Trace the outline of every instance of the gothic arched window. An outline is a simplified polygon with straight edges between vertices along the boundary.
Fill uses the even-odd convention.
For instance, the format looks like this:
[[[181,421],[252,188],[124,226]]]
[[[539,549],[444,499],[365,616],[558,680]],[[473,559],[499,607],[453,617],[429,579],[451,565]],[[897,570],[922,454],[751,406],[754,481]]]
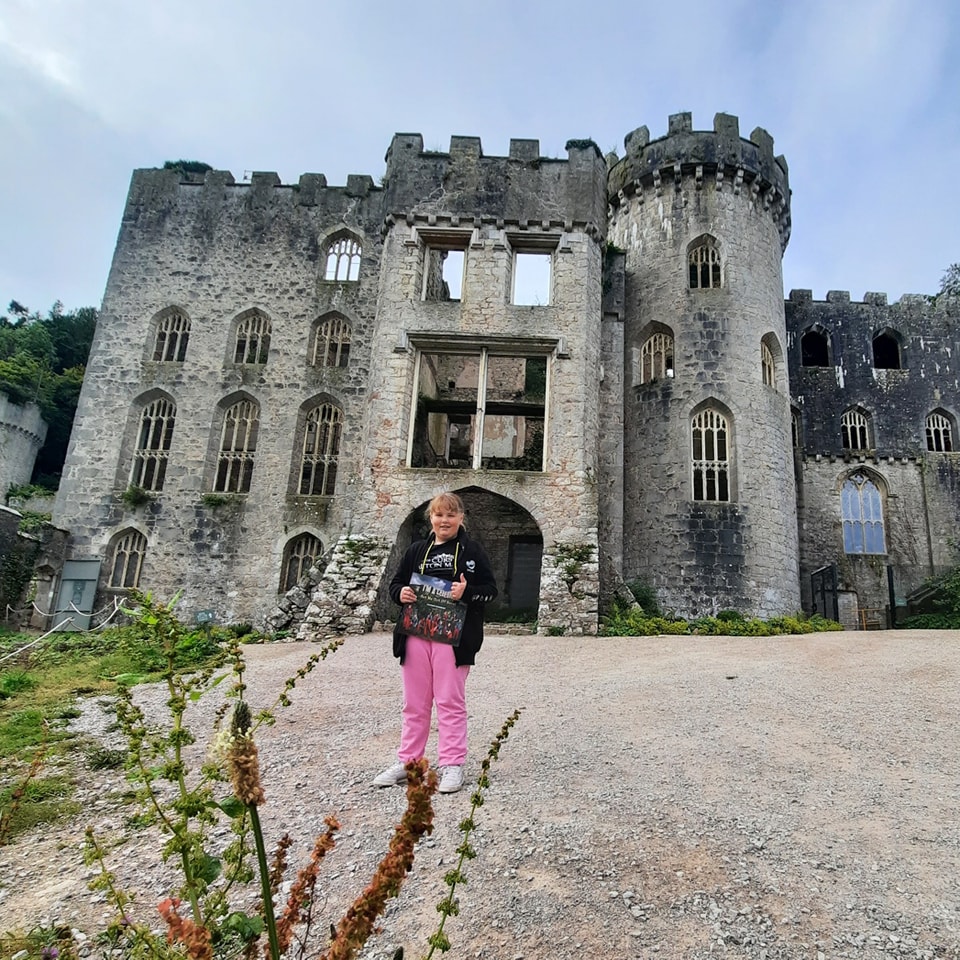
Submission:
[[[328,281],[358,281],[362,249],[359,241],[351,235],[341,235],[330,243],[326,249],[325,272],[324,279]]]
[[[672,335],[664,333],[654,333],[642,344],[640,358],[640,383],[648,383],[660,379],[674,376],[674,341]]]
[[[249,493],[259,430],[259,408],[255,401],[241,400],[225,411],[222,425],[214,492],[231,493]]]
[[[953,433],[951,418],[941,411],[933,411],[926,417],[925,426],[927,450],[937,452],[953,452],[953,447],[952,433]]]
[[[804,332],[801,338],[801,365],[805,367],[830,367],[830,346],[828,336],[822,329],[813,328]]]
[[[870,438],[870,421],[866,413],[856,408],[851,408],[843,413],[841,419],[842,447],[848,450],[866,450],[871,449]]]
[[[349,322],[338,314],[316,323],[312,342],[310,362],[314,366],[347,367],[351,338],[351,328]]]
[[[688,257],[689,273],[689,285],[691,289],[718,288],[722,286],[722,275],[720,254],[712,238],[705,238],[698,242],[690,249]]]
[[[131,529],[122,532],[114,541],[111,559],[111,573],[109,583],[111,588],[138,588],[142,565],[147,545],[146,537],[137,530]]]
[[[343,421],[343,413],[338,407],[330,403],[320,403],[308,411],[305,420],[299,485],[298,492],[302,495],[332,496],[334,492],[339,458],[339,450]]]
[[[696,414],[691,421],[693,500],[725,502],[730,500],[728,425],[726,418],[717,409],[707,408]]]
[[[240,364],[262,364],[266,363],[270,347],[271,325],[269,318],[257,311],[253,311],[237,321],[234,362]]]
[[[130,480],[131,484],[149,491],[160,491],[163,487],[176,416],[176,406],[173,401],[165,398],[159,398],[146,405],[141,414],[133,465]]]
[[[882,554],[886,553],[884,535],[883,505],[880,491],[876,484],[860,471],[850,476],[844,483],[841,490],[841,513],[845,554]]]
[[[191,324],[189,318],[178,312],[172,311],[162,315],[157,324],[155,341],[152,359],[159,362],[180,362],[184,360],[189,339]]]
[[[296,586],[303,576],[323,553],[323,548],[320,539],[309,533],[303,533],[288,542],[284,550],[280,587],[280,593],[284,593]]]

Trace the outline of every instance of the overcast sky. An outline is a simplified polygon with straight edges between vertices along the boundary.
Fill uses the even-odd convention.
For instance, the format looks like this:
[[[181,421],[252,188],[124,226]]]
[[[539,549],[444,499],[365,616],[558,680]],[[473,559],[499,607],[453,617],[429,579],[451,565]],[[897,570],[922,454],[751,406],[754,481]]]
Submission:
[[[692,111],[694,129],[711,129],[716,111],[736,114],[744,138],[757,126],[767,129],[790,166],[793,230],[784,261],[784,288],[810,288],[818,300],[831,290],[886,292],[892,302],[905,293],[935,293],[947,266],[960,260],[960,9],[955,0],[685,0],[681,3],[550,0],[274,0],[270,3],[247,0],[0,0],[0,313],[11,299],[45,312],[58,298],[69,308],[100,304],[132,170],[183,157],[231,171],[239,182],[249,170],[274,170],[288,183],[306,172],[323,172],[331,185],[345,184],[347,173],[383,174],[383,157],[394,132],[421,132],[427,149],[447,150],[451,134],[479,136],[486,155],[506,155],[510,138],[539,138],[542,155],[564,157],[567,139],[592,137],[604,152],[623,151],[623,135],[644,124],[653,139],[665,135],[669,114]]]

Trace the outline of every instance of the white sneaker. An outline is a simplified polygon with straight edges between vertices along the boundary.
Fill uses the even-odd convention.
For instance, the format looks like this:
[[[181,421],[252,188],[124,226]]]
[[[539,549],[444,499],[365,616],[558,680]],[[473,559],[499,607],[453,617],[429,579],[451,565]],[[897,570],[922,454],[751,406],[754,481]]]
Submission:
[[[441,777],[438,789],[439,793],[453,793],[459,791],[464,785],[463,769],[461,765],[448,765],[441,767]]]
[[[378,774],[372,782],[374,786],[383,787],[388,787],[406,783],[407,779],[407,773],[405,764],[398,761]]]

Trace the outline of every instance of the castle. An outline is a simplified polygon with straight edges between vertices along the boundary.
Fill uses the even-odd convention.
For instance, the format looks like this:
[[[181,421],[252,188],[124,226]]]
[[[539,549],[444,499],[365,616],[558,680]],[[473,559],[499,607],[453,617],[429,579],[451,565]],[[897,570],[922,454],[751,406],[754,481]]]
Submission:
[[[765,617],[813,609],[855,626],[955,560],[950,539],[960,519],[957,417],[960,412],[958,311],[930,298],[869,295],[855,303],[844,293],[783,292],[781,260],[791,232],[789,169],[763,128],[741,137],[737,117],[718,113],[711,131],[694,131],[690,114],[680,113],[657,140],[643,126],[625,137],[625,155],[604,157],[591,140],[569,140],[565,160],[542,157],[536,140],[511,140],[508,156],[485,157],[478,138],[453,136],[448,152],[425,151],[419,134],[394,135],[381,181],[354,174],[340,187],[313,173],[285,186],[274,173],[254,173],[242,184],[224,171],[178,168],[134,171],[53,519],[70,532],[69,563],[59,596],[112,595],[138,585],[166,597],[181,589],[183,615],[283,628],[307,637],[362,631],[394,614],[384,589],[400,553],[425,528],[421,509],[434,493],[455,488],[466,501],[468,528],[489,552],[502,589],[494,617],[536,617],[540,633],[596,634],[600,616],[628,581],[645,579],[666,609],[689,618],[730,608]]]

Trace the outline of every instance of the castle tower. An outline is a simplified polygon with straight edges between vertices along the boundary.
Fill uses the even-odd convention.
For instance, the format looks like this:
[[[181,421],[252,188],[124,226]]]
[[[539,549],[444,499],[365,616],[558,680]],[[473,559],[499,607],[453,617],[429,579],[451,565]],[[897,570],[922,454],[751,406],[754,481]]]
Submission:
[[[668,136],[651,142],[645,126],[626,136],[626,155],[609,169],[609,241],[624,252],[624,411],[622,563],[625,579],[643,578],[656,588],[662,606],[689,618],[729,608],[767,617],[799,610],[798,543],[781,260],[791,230],[787,162],[773,154],[773,139],[758,127],[748,140],[740,138],[737,117],[716,114],[713,132],[693,130],[689,112],[670,117]]]

